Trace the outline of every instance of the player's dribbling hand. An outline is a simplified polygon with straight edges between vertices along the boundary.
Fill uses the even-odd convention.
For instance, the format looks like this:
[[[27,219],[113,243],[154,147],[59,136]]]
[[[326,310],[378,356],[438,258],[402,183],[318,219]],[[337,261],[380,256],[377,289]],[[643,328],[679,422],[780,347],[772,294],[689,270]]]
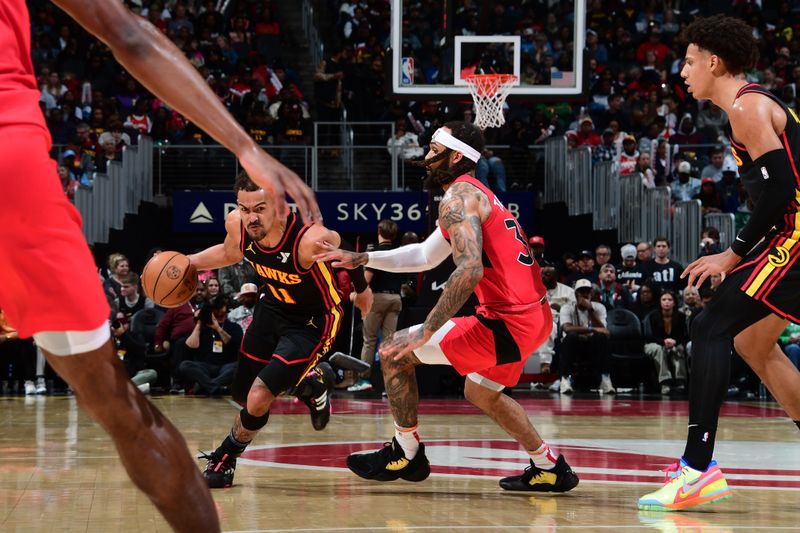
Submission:
[[[413,355],[413,351],[422,346],[430,339],[432,333],[423,328],[414,328],[414,332],[410,328],[394,332],[388,339],[382,342],[378,351],[382,357],[389,357],[394,361],[400,361],[409,354],[415,359]]]
[[[724,279],[726,273],[734,267],[741,261],[741,257],[736,254],[730,248],[722,253],[704,256],[689,264],[680,276],[683,280],[688,274],[688,280],[687,285],[699,288],[708,277],[715,274],[721,274]]]
[[[299,213],[305,223],[322,222],[322,216],[314,193],[297,174],[259,148],[247,151],[239,157],[241,164],[253,181],[272,194],[276,204],[276,212],[284,215],[288,214],[288,207],[285,196],[286,193],[295,201]]]

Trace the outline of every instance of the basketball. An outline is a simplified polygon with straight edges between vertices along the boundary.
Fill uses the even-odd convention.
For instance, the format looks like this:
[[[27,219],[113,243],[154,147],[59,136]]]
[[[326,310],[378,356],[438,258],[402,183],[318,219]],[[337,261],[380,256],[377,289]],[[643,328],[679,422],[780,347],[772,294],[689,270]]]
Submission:
[[[150,259],[142,272],[141,281],[144,292],[156,305],[167,307],[177,307],[189,301],[194,294],[198,283],[196,269],[190,262],[187,256],[179,252],[173,251],[165,251],[159,253]]]

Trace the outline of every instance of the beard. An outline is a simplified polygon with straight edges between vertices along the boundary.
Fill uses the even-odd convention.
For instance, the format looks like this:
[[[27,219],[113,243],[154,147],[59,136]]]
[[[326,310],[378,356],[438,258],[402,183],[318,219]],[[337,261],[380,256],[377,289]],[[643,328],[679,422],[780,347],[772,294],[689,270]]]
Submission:
[[[419,161],[414,162],[413,164],[424,169],[426,173],[423,179],[423,188],[427,189],[431,189],[435,187],[439,188],[453,181],[456,177],[450,171],[450,162],[449,157],[451,150],[447,149],[433,157]],[[440,163],[436,168],[432,168],[436,163]]]

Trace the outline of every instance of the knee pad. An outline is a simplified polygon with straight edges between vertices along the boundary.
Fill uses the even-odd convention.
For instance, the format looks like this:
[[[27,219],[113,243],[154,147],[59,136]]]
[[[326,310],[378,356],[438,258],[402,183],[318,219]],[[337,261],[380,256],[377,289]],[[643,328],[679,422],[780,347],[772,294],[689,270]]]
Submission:
[[[241,408],[240,415],[241,422],[244,429],[251,431],[257,431],[263,428],[267,424],[269,417],[269,411],[260,417],[251,415],[246,408]]]

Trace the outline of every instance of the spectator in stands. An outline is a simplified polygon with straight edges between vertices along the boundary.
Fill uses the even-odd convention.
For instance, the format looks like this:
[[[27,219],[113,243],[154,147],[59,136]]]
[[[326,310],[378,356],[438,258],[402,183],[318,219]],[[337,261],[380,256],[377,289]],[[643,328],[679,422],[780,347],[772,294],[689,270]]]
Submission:
[[[600,137],[594,129],[594,122],[589,116],[582,118],[579,122],[579,128],[576,134],[577,140],[579,146],[587,145],[593,147],[600,145],[601,141]]]
[[[636,139],[633,135],[627,134],[624,137],[622,145],[623,149],[619,157],[619,173],[621,177],[635,172],[636,167],[639,154],[637,147]]]
[[[629,308],[632,304],[632,296],[626,287],[617,281],[616,269],[611,263],[607,263],[601,266],[599,273],[599,299],[608,311],[616,308]]]
[[[636,162],[635,172],[639,172],[642,177],[642,185],[646,188],[653,188],[656,186],[655,173],[651,166],[651,156],[649,152],[644,152],[639,155]]]
[[[644,265],[652,260],[652,245],[647,241],[641,241],[636,244],[637,261],[639,265]]]
[[[657,145],[655,159],[655,163],[653,167],[655,175],[655,182],[657,186],[665,186],[669,180],[669,168],[671,163],[668,156],[668,142],[664,139],[659,139]]]
[[[687,286],[683,292],[683,305],[678,309],[686,317],[687,323],[687,331],[691,331],[691,324],[693,320],[702,309],[703,307],[703,303],[701,299],[699,290],[693,286]]]
[[[128,272],[128,274],[121,279],[120,296],[116,299],[114,307],[119,315],[120,313],[128,323],[134,314],[139,311],[146,308],[153,308],[154,304],[150,299],[140,293],[139,288],[140,281],[138,273],[133,272]]]
[[[714,227],[710,226],[703,229],[701,235],[701,244],[700,242],[701,251],[700,256],[711,255],[723,252],[723,248],[720,242],[721,238],[719,230]]]
[[[652,311],[658,308],[660,295],[652,280],[646,279],[642,284],[630,309],[642,321]]]
[[[351,49],[347,44],[339,48],[334,55],[320,63],[317,68],[314,78],[315,85],[314,89],[316,102],[315,107],[318,121],[337,122],[341,120],[342,100],[342,88],[345,75],[345,67],[351,57]]]
[[[669,258],[670,246],[669,240],[665,237],[661,236],[654,239],[654,246],[655,256],[648,266],[646,278],[652,278],[654,284],[660,292],[667,291],[672,291],[674,295],[678,290],[682,290],[686,283],[686,281],[679,278],[684,269],[683,265]]]
[[[149,134],[153,126],[152,121],[147,112],[147,101],[143,98],[139,98],[135,103],[131,112],[126,118],[123,127],[131,129],[143,135]]]
[[[574,273],[578,273],[578,267],[577,260],[575,254],[567,252],[562,255],[562,260],[563,268],[561,269],[562,275],[562,280],[569,285],[573,282],[570,281]]]
[[[723,206],[721,197],[716,188],[716,185],[712,177],[704,177],[701,181],[701,188],[697,195],[693,198],[701,201],[703,215],[704,214],[715,212],[721,212]]]
[[[686,343],[689,339],[686,318],[677,308],[676,296],[670,291],[666,291],[660,295],[659,309],[651,312],[646,316],[643,324],[646,343],[644,349],[646,354],[654,360],[662,395],[668,395],[673,387],[680,393],[685,392],[687,373]]]
[[[476,166],[475,173],[475,177],[485,185],[490,188],[495,192],[506,192],[506,169],[502,159],[495,155],[493,151],[485,148]],[[495,187],[490,187],[489,178],[490,172],[494,179]]]
[[[147,367],[146,356],[146,341],[130,332],[130,322],[125,316],[118,316],[111,324],[111,329],[117,352],[132,382],[145,394],[149,394],[151,385],[157,381],[158,376],[156,371]]]
[[[95,161],[95,167],[98,173],[108,173],[108,166],[110,162],[121,160],[120,154],[117,150],[116,144],[113,139],[109,138],[105,142],[101,144],[101,150]]]
[[[560,391],[563,395],[573,392],[573,374],[578,371],[577,361],[588,360],[591,366],[589,377],[592,383],[598,383],[601,393],[611,394],[616,392],[610,380],[610,358],[609,331],[606,326],[606,309],[602,304],[591,301],[592,281],[582,278],[575,283],[575,292],[576,304],[569,303],[562,306],[559,313],[563,336],[561,344],[559,367],[561,376]]]
[[[185,340],[195,327],[195,312],[205,303],[207,294],[204,283],[198,283],[195,293],[190,301],[178,307],[168,309],[159,321],[154,338],[154,352],[159,353],[169,352],[173,383],[170,393],[178,393],[183,390],[178,374],[178,369],[181,362],[187,358]]]
[[[735,164],[731,161],[724,161],[722,169],[722,176],[720,181],[717,185],[722,201],[723,211],[727,213],[736,213],[739,207],[740,187],[740,181],[738,177],[738,170]]]
[[[239,326],[244,334],[252,321],[253,314],[255,306],[258,301],[258,286],[254,283],[244,283],[236,296],[237,306],[228,313],[228,319]]]
[[[238,263],[218,269],[218,278],[220,285],[220,291],[227,295],[237,294],[242,286],[247,283],[256,284],[260,282],[259,277],[251,263],[243,259]]]
[[[575,282],[580,279],[587,279],[594,284],[598,281],[597,272],[595,269],[595,263],[594,256],[590,250],[581,250],[577,256],[577,270],[572,274],[568,280],[568,283],[574,286]]]
[[[622,259],[621,265],[617,268],[616,275],[618,282],[624,285],[632,296],[639,290],[644,278],[643,267],[636,261],[637,254],[635,245],[630,244],[623,245],[620,251]]]
[[[58,165],[57,171],[61,185],[65,195],[70,201],[74,201],[75,191],[79,184],[78,180],[74,178],[69,169],[64,165]]]
[[[692,157],[697,157],[698,153],[703,149],[697,146],[706,142],[707,140],[704,134],[696,129],[692,115],[686,112],[681,119],[678,127],[678,131],[670,139],[671,143],[679,146],[678,151],[686,153]]]
[[[128,257],[118,253],[112,253],[108,259],[108,264],[110,275],[104,282],[104,288],[112,301],[121,295],[121,286],[130,271]]]
[[[545,240],[540,236],[536,235],[529,238],[529,245],[536,261],[541,265],[545,262],[544,254],[545,250]]]
[[[228,304],[222,296],[209,299],[205,306],[196,312],[194,329],[184,342],[191,358],[182,362],[179,367],[179,374],[188,381],[196,383],[195,393],[202,393],[212,395],[221,395],[228,392],[236,370],[238,350],[242,339],[242,329],[228,319]]]
[[[603,132],[601,139],[602,141],[594,150],[593,154],[595,162],[602,161],[615,161],[617,158],[617,148],[614,142],[614,131],[610,128],[606,128]]]
[[[210,299],[216,297],[220,294],[221,290],[221,286],[219,280],[216,275],[212,275],[207,278],[205,282],[207,293],[207,298]]]
[[[557,315],[561,308],[568,303],[575,303],[575,291],[566,285],[558,282],[559,274],[555,266],[549,263],[542,263],[541,274],[543,283],[547,290],[547,299],[551,307]]]
[[[687,161],[681,161],[678,166],[678,180],[672,182],[671,187],[672,197],[673,203],[692,200],[697,196],[700,191],[701,181],[691,176],[691,164]]]
[[[595,269],[599,271],[602,266],[610,262],[611,258],[611,249],[608,245],[600,244],[595,249]]]
[[[723,165],[725,158],[724,149],[717,145],[711,152],[710,159],[710,163],[704,167],[701,172],[701,179],[708,177],[712,178],[715,183],[719,182],[722,178]]]
[[[417,135],[407,130],[405,120],[397,120],[395,127],[395,132],[393,136],[389,138],[386,144],[388,152],[393,155],[395,154],[402,160],[410,160],[417,159],[425,154],[421,146],[420,147]],[[488,162],[486,172],[488,173]],[[484,182],[487,186],[489,182]]]
[[[647,52],[650,51],[654,52],[656,61],[659,65],[663,66],[668,56],[671,52],[668,46],[662,42],[661,27],[657,24],[652,24],[649,29],[647,41],[640,44],[636,51],[636,61],[641,64],[645,63]]]

